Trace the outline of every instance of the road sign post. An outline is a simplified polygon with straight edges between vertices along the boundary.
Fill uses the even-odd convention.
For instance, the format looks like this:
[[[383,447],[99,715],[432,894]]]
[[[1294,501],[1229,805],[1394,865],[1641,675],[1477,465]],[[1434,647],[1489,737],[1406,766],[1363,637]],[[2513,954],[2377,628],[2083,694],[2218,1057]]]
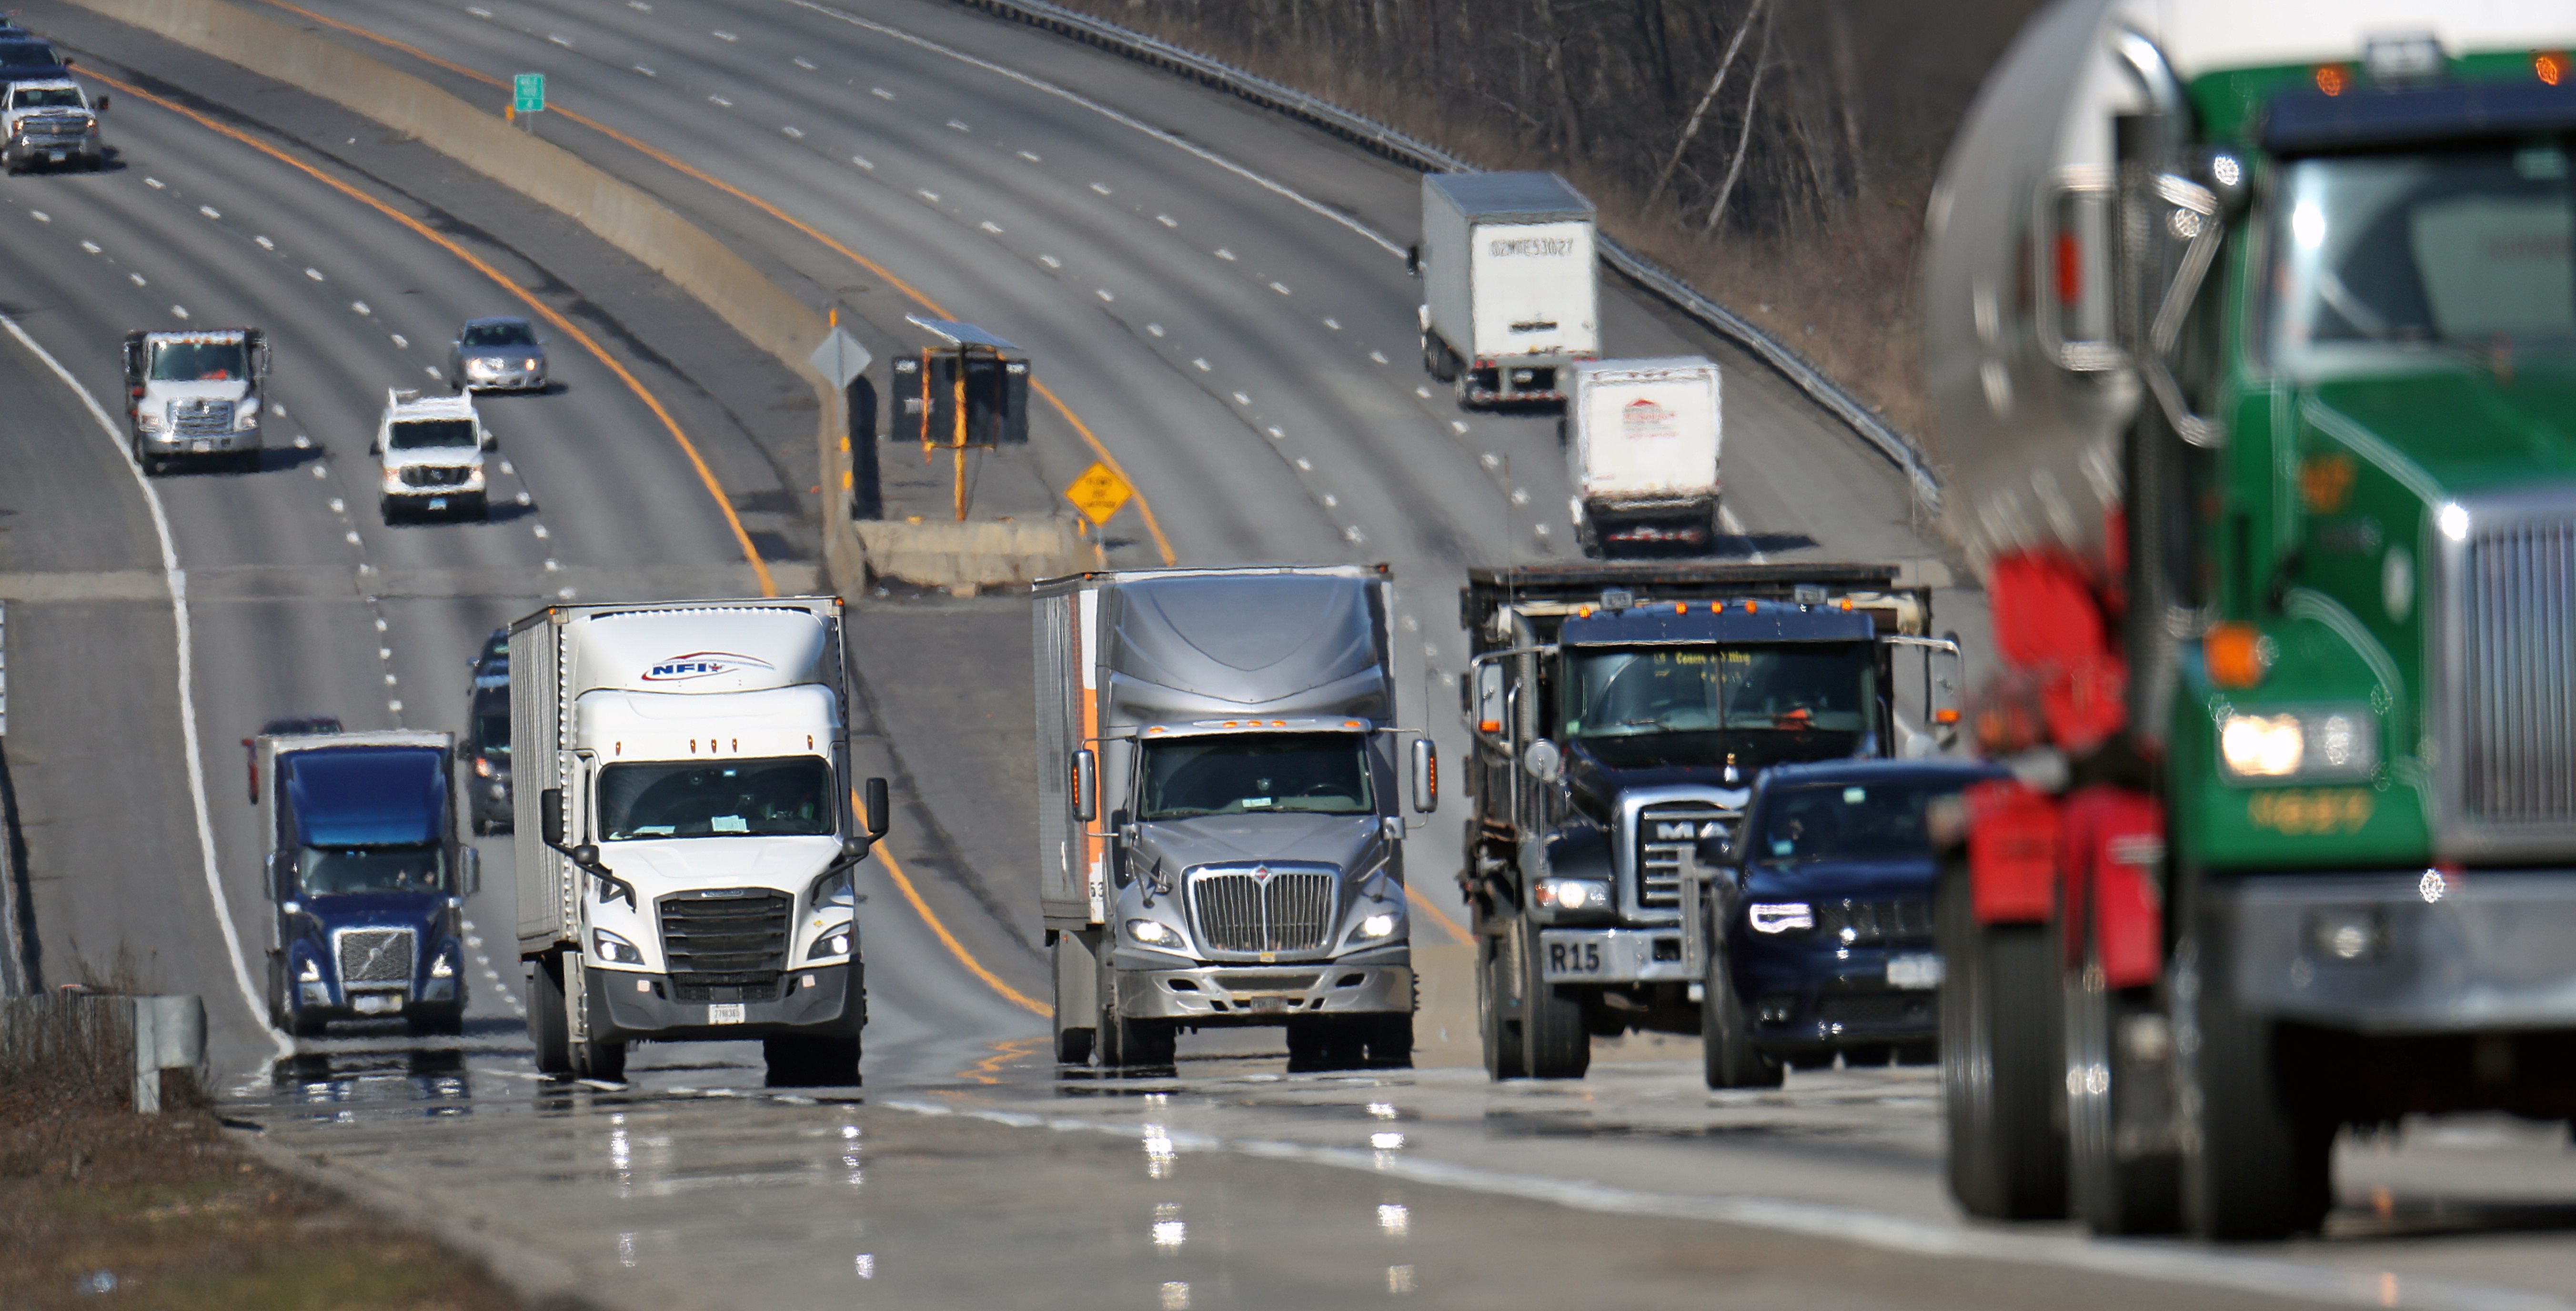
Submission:
[[[513,85],[512,117],[523,118],[546,110],[546,81],[544,73],[521,73],[514,76]],[[527,127],[533,132],[532,119]]]
[[[851,518],[872,520],[882,517],[883,507],[872,401],[863,409],[855,388],[873,362],[872,354],[853,336],[837,324],[837,310],[828,335],[809,357],[809,364],[843,395],[847,422],[842,443],[849,458],[845,476],[846,509]]]
[[[1104,462],[1094,462],[1065,489],[1065,496],[1093,525],[1096,548],[1105,566],[1105,525],[1133,496],[1133,487]]]

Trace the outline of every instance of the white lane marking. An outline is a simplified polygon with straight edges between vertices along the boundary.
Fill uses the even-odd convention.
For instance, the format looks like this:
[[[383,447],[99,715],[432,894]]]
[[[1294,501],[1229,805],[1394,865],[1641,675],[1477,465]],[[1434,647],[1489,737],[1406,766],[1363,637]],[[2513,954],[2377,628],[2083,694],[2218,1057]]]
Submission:
[[[1721,503],[1718,515],[1721,527],[1727,532],[1740,538],[1750,538],[1749,531],[1731,508]],[[1758,550],[1750,551],[1748,557],[1752,562],[1761,563],[1766,562],[1766,554]]]
[[[1020,158],[1032,163],[1038,163],[1042,162],[1041,157],[1033,153],[1026,150],[1020,150],[1017,153]]]
[[[331,512],[337,515],[345,513],[345,503],[343,499],[338,497],[329,498],[328,504]]]
[[[257,235],[252,239],[265,250],[274,251],[276,246],[273,241],[265,235]]]
[[[639,11],[649,13],[654,11],[652,5],[645,0],[628,0],[628,7]]]
[[[1277,281],[1273,281],[1268,284],[1271,289],[1284,296],[1293,294],[1289,288]]]
[[[737,35],[729,31],[715,30],[710,33],[717,39],[731,43],[740,40]]]
[[[1224,248],[1219,248],[1212,253],[1217,258],[1231,262],[1236,260],[1237,256],[1228,249]]]
[[[559,562],[553,558],[549,558],[544,561],[543,566],[546,571],[556,571],[560,569]]]
[[[1325,317],[1322,321],[1327,328],[1334,331],[1341,331],[1342,327],[1335,318],[1329,317]]]
[[[355,312],[361,315],[372,315],[372,308],[362,300],[351,302],[350,308]]]
[[[144,180],[146,185],[154,189],[165,189],[166,184],[154,177],[147,176]]]
[[[917,189],[917,194],[926,200],[934,204],[939,203],[941,198],[938,193],[925,189]]]
[[[549,42],[568,49],[572,47],[572,42],[562,36],[549,33],[545,39]]]
[[[1330,220],[1377,244],[1390,256],[1403,256],[1403,248],[1373,229],[1274,180],[1192,142],[1050,82],[875,21],[810,0],[784,0],[790,4],[977,67],[1093,111],[1220,168]]]
[[[1203,358],[1195,358],[1191,361],[1195,367],[1202,371],[1211,371],[1211,365]]]
[[[176,317],[182,320],[186,320],[190,318],[189,313],[184,306],[176,305],[171,306],[171,313]]]
[[[36,221],[48,223],[52,222],[50,215],[43,211],[30,210],[31,215]]]
[[[1469,431],[1469,426],[1464,420],[1451,420],[1453,431],[1459,434],[1463,435]]]
[[[94,255],[102,253],[102,248],[93,242],[84,239],[80,244],[86,252]]]
[[[550,533],[547,527],[541,523],[533,525],[533,535],[540,539],[550,538]]]
[[[721,107],[732,108],[733,102],[722,96],[714,94],[708,94],[707,100]]]
[[[1061,261],[1051,255],[1041,255],[1039,260],[1051,269],[1058,269],[1062,267]]]
[[[313,475],[317,480],[326,479],[328,475],[326,467],[322,464],[318,463],[311,467]]]
[[[1327,493],[1321,496],[1321,503],[1326,508],[1336,508],[1339,502],[1334,494]]]
[[[1284,431],[1279,427],[1274,425],[1266,428],[1267,435],[1274,440],[1280,440],[1284,439]]]
[[[1530,495],[1526,488],[1516,487],[1511,490],[1509,497],[1510,503],[1516,506],[1526,506],[1530,500]]]
[[[631,65],[634,71],[637,71],[649,77],[659,78],[658,72],[650,67],[639,64]]]
[[[862,156],[853,155],[850,162],[863,169],[873,171],[877,165]]]
[[[220,220],[221,216],[220,212],[210,206],[200,205],[197,210],[201,215],[211,220]]]
[[[397,348],[408,348],[408,340],[401,334],[391,334],[391,339]]]
[[[1391,361],[1380,351],[1373,350],[1369,353],[1369,357],[1374,361],[1382,365],[1386,365]]]
[[[469,6],[466,11],[476,17],[488,20],[493,18],[491,11],[478,7]]]
[[[139,287],[148,285],[147,281],[143,276],[138,273],[129,272],[129,277],[133,284]]]
[[[793,57],[792,62],[797,66],[808,71],[819,71],[816,65],[801,57]]]
[[[325,275],[315,268],[307,267],[304,271],[308,278],[317,282],[325,280]]]
[[[109,416],[89,391],[10,316],[0,313],[0,326],[41,362],[80,400],[134,479],[150,511],[172,600],[176,641],[177,686],[193,818],[199,842],[202,871],[214,905],[239,994],[258,1027],[270,1033],[280,1056],[293,1054],[292,1042],[266,1028],[266,1005],[250,977],[236,925],[220,879],[203,770],[199,729],[193,691],[193,638],[185,582],[164,508],[155,488],[123,450],[125,444]]]
[[[1113,195],[1112,189],[1105,185],[1096,182],[1089,185],[1090,189],[1096,193],[1105,196]]]
[[[1499,469],[1502,463],[1501,458],[1495,452],[1485,452],[1479,456],[1479,463],[1486,469],[1490,471]]]
[[[1168,215],[1156,214],[1156,221],[1169,228],[1177,229],[1178,225],[1177,221]]]
[[[1115,302],[1115,296],[1106,288],[1096,289],[1096,294],[1105,302]]]
[[[1159,323],[1150,323],[1146,326],[1150,334],[1157,338],[1161,338],[1166,335],[1165,330]]]
[[[895,94],[881,87],[871,88],[871,93],[881,99],[892,101],[896,99]]]
[[[780,128],[784,134],[793,139],[803,139],[806,134],[798,127],[790,125]]]
[[[979,224],[980,229],[990,234],[1001,235],[1005,230],[988,220]]]
[[[971,134],[972,130],[970,126],[959,120],[953,118],[947,121],[946,126],[959,132]]]
[[[424,370],[425,374],[433,379],[444,381],[444,376],[436,366],[424,366]]]
[[[1250,406],[1250,401],[1247,395],[1240,391],[1236,391],[1231,394],[1234,401],[1240,406]]]
[[[1425,386],[1417,386],[1416,393],[1419,398],[1428,400],[1432,398],[1432,392]]]
[[[353,530],[348,530],[344,535],[347,542],[352,545],[361,545],[361,539],[359,534]]]
[[[1310,472],[1314,469],[1310,460],[1306,458],[1300,457],[1294,462],[1301,472]]]
[[[1347,542],[1354,546],[1362,545],[1366,540],[1366,536],[1358,525],[1348,525],[1345,529],[1343,534]]]

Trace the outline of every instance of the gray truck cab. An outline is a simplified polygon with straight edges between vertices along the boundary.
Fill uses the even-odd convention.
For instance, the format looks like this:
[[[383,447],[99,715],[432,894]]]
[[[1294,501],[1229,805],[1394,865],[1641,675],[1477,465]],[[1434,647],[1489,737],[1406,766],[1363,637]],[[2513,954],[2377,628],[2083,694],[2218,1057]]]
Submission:
[[[1377,568],[1279,568],[1096,573],[1039,585],[1037,604],[1043,905],[1057,969],[1056,1026],[1059,1060],[1112,1067],[1169,1065],[1180,1031],[1258,1025],[1286,1026],[1292,1069],[1409,1064],[1414,996],[1403,860],[1408,811],[1428,812],[1437,799],[1431,743],[1396,728],[1384,574]]]

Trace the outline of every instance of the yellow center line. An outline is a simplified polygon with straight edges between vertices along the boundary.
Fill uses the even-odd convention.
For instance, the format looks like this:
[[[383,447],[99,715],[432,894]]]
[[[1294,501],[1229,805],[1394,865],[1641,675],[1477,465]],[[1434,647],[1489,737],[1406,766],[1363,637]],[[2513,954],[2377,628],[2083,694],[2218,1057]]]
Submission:
[[[1053,1007],[1029,997],[1009,985],[985,966],[965,948],[924,900],[889,849],[880,841],[873,851],[902,894],[946,948],[964,967],[1008,1001],[1039,1015],[1053,1015]]]
[[[577,325],[476,255],[417,219],[287,153],[244,132],[112,76],[88,68],[84,76],[172,112],[267,155],[372,208],[443,249],[522,301],[554,328],[574,340],[612,371],[659,419],[695,469],[758,578],[764,597],[778,595],[774,579],[736,514],[725,491],[680,425],[642,382]]]
[[[1435,904],[1415,890],[1408,884],[1406,888],[1407,897],[1416,908],[1427,915],[1460,943],[1473,943],[1473,937]]]
[[[956,1077],[971,1079],[987,1085],[995,1085],[1001,1082],[999,1071],[1004,1065],[1026,1058],[1037,1046],[1051,1041],[1047,1036],[1008,1039],[995,1043],[990,1054],[970,1068],[956,1072]]]
[[[630,135],[584,115],[550,104],[547,110],[601,134],[693,179],[750,205],[863,268],[936,317],[954,320],[956,316],[925,294],[874,261],[759,196],[735,186]],[[275,7],[403,53],[427,63],[496,88],[509,85],[499,78],[439,57],[410,44],[281,0],[264,0]],[[1098,459],[1132,488],[1136,484],[1096,435],[1043,381],[1033,379],[1033,389],[1074,428]],[[1177,556],[1142,491],[1136,491],[1133,500],[1164,564],[1177,564]]]

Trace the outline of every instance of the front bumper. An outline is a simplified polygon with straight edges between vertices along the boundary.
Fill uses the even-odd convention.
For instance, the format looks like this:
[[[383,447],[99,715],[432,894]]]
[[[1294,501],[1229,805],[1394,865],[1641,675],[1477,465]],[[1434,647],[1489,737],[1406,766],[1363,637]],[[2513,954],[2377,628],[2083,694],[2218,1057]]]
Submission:
[[[2376,1035],[2463,1033],[2576,1027],[2576,870],[2476,870],[2258,876],[2213,888],[2227,927],[2239,1000],[2253,1012]]]
[[[1698,977],[1684,957],[1683,930],[1679,924],[1649,929],[1622,929],[1548,928],[1540,930],[1540,962],[1543,981],[1551,984],[1687,982]]]
[[[1196,1021],[1224,1024],[1277,1024],[1296,1014],[1411,1013],[1414,1006],[1413,972],[1408,964],[1351,964],[1316,962],[1296,965],[1244,966],[1207,966],[1162,970],[1121,970],[1117,972],[1117,1011],[1124,1018]]]
[[[473,817],[487,821],[508,820],[512,815],[512,801],[509,779],[505,776],[488,779],[474,779],[468,789],[469,800]]]
[[[175,435],[167,431],[137,431],[138,441],[146,453],[160,455],[215,454],[257,450],[261,448],[261,437],[257,426],[249,429],[213,434],[195,434]]]
[[[331,1021],[382,1020],[460,1014],[467,1002],[462,979],[456,978],[430,978],[411,988],[372,986],[342,990],[323,980],[295,984],[294,1010],[304,1018]]]
[[[1840,947],[1828,943],[1752,943],[1739,938],[1730,943],[1728,959],[1734,987],[1750,1013],[1752,1039],[1765,1050],[1834,1048],[1856,1044],[1931,1041],[1938,1035],[1939,958],[1933,943]],[[1917,986],[1895,986],[1892,976]]]
[[[478,371],[469,369],[462,374],[464,387],[470,391],[501,390],[527,390],[542,389],[546,384],[545,370],[541,367],[536,369],[514,368]]]
[[[631,1042],[641,1040],[736,1040],[789,1035],[858,1037],[866,1019],[863,963],[855,962],[787,972],[772,998],[731,1001],[684,1000],[667,974],[593,968],[587,971],[590,1030],[594,1041]]]

